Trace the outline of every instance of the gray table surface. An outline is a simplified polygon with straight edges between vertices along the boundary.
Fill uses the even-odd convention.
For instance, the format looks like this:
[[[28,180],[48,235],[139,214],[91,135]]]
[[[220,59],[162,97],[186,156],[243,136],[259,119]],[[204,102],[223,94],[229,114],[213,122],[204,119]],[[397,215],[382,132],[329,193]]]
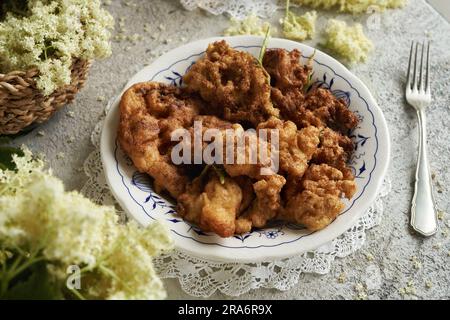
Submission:
[[[246,299],[352,299],[358,296],[357,287],[361,284],[370,299],[421,299],[425,298],[450,299],[450,208],[449,193],[450,173],[448,166],[450,151],[449,131],[450,83],[450,25],[423,0],[410,0],[406,9],[390,11],[383,15],[379,29],[368,31],[369,37],[374,41],[376,48],[367,63],[352,67],[352,71],[366,83],[376,98],[385,115],[390,129],[392,144],[392,158],[389,171],[393,187],[385,202],[385,212],[381,225],[368,232],[363,248],[351,256],[336,260],[330,273],[322,276],[303,274],[295,287],[285,292],[268,289],[257,289],[240,297]],[[114,42],[112,58],[94,63],[87,84],[74,103],[61,110],[47,123],[25,136],[16,139],[14,143],[27,145],[35,152],[45,155],[55,174],[65,182],[68,189],[80,189],[87,179],[80,171],[86,158],[93,149],[90,140],[90,134],[101,116],[106,100],[118,94],[128,79],[145,65],[167,50],[189,41],[219,35],[228,24],[228,19],[223,16],[215,17],[200,11],[187,12],[182,8],[177,0],[143,0],[123,1],[115,0],[108,7],[117,20],[123,16],[127,34],[140,34],[144,39],[135,43],[124,41]],[[408,226],[410,203],[413,191],[413,180],[416,160],[417,128],[415,111],[405,103],[402,92],[405,78],[405,71],[410,43],[413,39],[417,40],[432,39],[432,65],[433,103],[428,112],[430,161],[432,169],[436,176],[434,181],[438,208],[443,212],[439,232],[433,238],[423,239],[413,234]],[[193,298],[184,293],[175,279],[165,280],[169,299]],[[376,286],[364,287],[374,270],[379,273],[381,280]],[[320,12],[319,33],[327,19],[334,14]],[[339,15],[341,18],[365,23],[367,17]],[[152,32],[144,32],[144,23],[148,23]],[[221,293],[212,296],[218,299],[228,299]],[[280,11],[272,18],[275,23],[281,15]],[[341,275],[345,275],[345,282],[337,281]],[[315,46],[318,40],[306,42]],[[129,1],[137,6],[126,5]]]

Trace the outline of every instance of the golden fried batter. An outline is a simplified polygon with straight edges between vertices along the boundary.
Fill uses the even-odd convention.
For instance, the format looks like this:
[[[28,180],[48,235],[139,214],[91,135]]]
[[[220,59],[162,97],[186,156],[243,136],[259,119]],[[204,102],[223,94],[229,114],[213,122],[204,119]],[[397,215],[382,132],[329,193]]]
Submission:
[[[271,146],[267,141],[259,139],[259,137],[255,134],[244,135],[244,131],[242,128],[237,132],[237,136],[240,136],[243,141],[242,145],[237,143],[238,138],[234,139],[234,147],[233,162],[224,164],[225,171],[232,177],[244,176],[256,179],[261,179],[268,175],[275,174],[274,169],[272,166],[272,161],[278,161],[271,158],[272,154]],[[265,151],[263,156],[259,151],[264,149]]]
[[[271,49],[266,52],[263,64],[268,73],[270,74],[272,87],[271,92],[271,96],[274,106],[280,109],[281,115],[284,119],[291,120],[300,128],[312,125],[318,127],[330,126],[340,131],[345,132],[356,127],[358,123],[358,119],[355,114],[350,111],[343,101],[338,99],[328,89],[313,87],[310,89],[309,77],[312,71],[310,66],[302,65],[300,60],[301,54],[297,49],[289,52],[283,49]]]
[[[286,206],[279,217],[305,226],[309,229],[313,231],[322,229],[332,222],[344,208],[344,205],[340,198],[343,195],[349,199],[352,197],[356,190],[356,183],[352,180],[345,180],[343,174],[338,170],[325,164],[319,165],[311,165],[306,172],[302,180],[303,191],[297,194],[289,200]]]
[[[252,180],[248,177],[244,176],[238,176],[232,179],[241,187],[242,193],[242,201],[239,210],[239,215],[246,211],[252,203],[255,197],[255,193],[254,193]],[[239,233],[241,232],[237,232],[235,233]]]
[[[202,135],[209,129],[217,129],[222,139],[223,143],[222,147],[223,165],[226,172],[232,177],[244,176],[256,179],[260,179],[263,175],[274,172],[271,168],[271,150],[270,145],[267,141],[261,140],[255,132],[246,132],[240,124],[234,123],[224,120],[212,115],[198,115],[193,119],[202,123]],[[189,130],[191,137],[190,143],[192,160],[194,156],[194,128],[191,127]],[[207,142],[203,141],[200,147],[204,153],[206,147],[212,142],[210,141]],[[264,148],[266,151],[265,156],[261,155],[258,151]],[[267,169],[267,173],[262,174],[264,168]]]
[[[253,187],[256,197],[248,211],[247,211],[238,219],[239,233],[242,233],[250,231],[252,227],[260,228],[265,226],[267,222],[275,217],[281,207],[281,200],[280,193],[286,181],[284,177],[280,175],[275,174],[265,177],[265,178],[254,183]]]
[[[320,131],[320,144],[315,146],[314,150],[310,149],[313,152],[312,157],[308,157],[308,166],[312,163],[317,164],[326,164],[337,169],[342,173],[345,180],[354,180],[354,176],[352,170],[347,166],[347,162],[354,147],[352,140],[348,137],[341,134],[329,128],[325,128]],[[292,175],[288,175],[286,185],[283,191],[283,197],[286,201],[302,190],[301,180],[296,176]]]
[[[262,68],[252,55],[230,48],[225,41],[210,44],[205,56],[196,62],[183,78],[186,88],[181,88],[153,82],[136,84],[125,92],[120,103],[120,120],[118,138],[121,148],[128,154],[139,171],[147,173],[154,178],[155,192],[168,191],[177,201],[177,213],[187,221],[197,224],[202,230],[213,232],[224,238],[264,227],[270,220],[279,219],[300,224],[313,231],[322,229],[332,222],[344,208],[342,197],[351,198],[356,191],[355,177],[347,164],[354,149],[353,141],[346,135],[359,124],[356,114],[350,111],[344,101],[337,99],[329,89],[310,85],[311,66],[300,63],[301,53],[297,50],[269,49],[265,54]],[[174,165],[171,160],[171,151],[179,147],[171,138],[173,131],[185,128],[192,136],[186,140],[193,164]],[[196,121],[201,122],[203,139],[207,129],[218,129],[214,136],[200,142],[202,156],[211,151],[211,157],[222,156],[223,165],[213,164],[204,158],[194,162],[196,141],[194,131]],[[224,142],[212,151],[209,144],[219,138]],[[270,130],[278,132],[278,150],[270,142],[275,142]],[[267,129],[268,140],[262,139],[260,129]],[[256,132],[245,132],[244,127],[256,128]],[[273,163],[279,159],[279,168]],[[269,85],[267,73],[271,76]]]
[[[312,158],[312,162],[318,164],[327,164],[340,170],[344,175],[345,179],[354,179],[352,171],[348,168],[347,163],[354,148],[354,144],[350,138],[328,128],[322,130],[320,137],[320,143],[319,147],[315,152]]]
[[[190,91],[198,93],[209,105],[208,113],[212,113],[230,121],[253,124],[254,126],[272,116],[278,116],[279,111],[273,107],[270,98],[270,87],[263,69],[259,65],[255,58],[248,53],[236,50],[232,48],[224,41],[220,41],[209,45],[205,56],[195,63],[183,78],[184,82]]]
[[[296,49],[290,52],[283,49],[270,49],[265,52],[263,62],[263,66],[270,75],[271,83],[272,87],[277,88],[283,92],[291,90],[295,88],[301,91],[307,84],[309,75],[311,71],[311,67],[309,66],[300,64],[301,52]]]
[[[120,105],[120,120],[118,134],[118,139],[122,148],[132,160],[138,170],[147,173],[153,177],[157,186],[166,190],[174,197],[180,195],[189,181],[183,169],[172,164],[168,147],[170,140],[170,132],[176,128],[189,127],[192,123],[194,116],[198,114],[199,106],[198,101],[185,95],[181,89],[157,83],[140,83],[133,86],[123,94]]]
[[[279,88],[273,87],[271,91],[271,97],[274,105],[280,110],[281,118],[290,120],[296,124],[300,128],[306,127],[308,126],[323,127],[324,125],[323,121],[310,110],[305,108],[304,103],[305,97],[302,91],[297,89],[289,90],[283,93]]]
[[[359,121],[356,115],[350,111],[344,102],[333,95],[331,91],[324,88],[314,88],[306,94],[304,104],[305,109],[309,110],[324,123],[328,126],[341,132],[346,133],[350,130],[355,128]]]
[[[207,231],[212,231],[222,237],[231,237],[235,232],[235,222],[242,200],[242,192],[240,186],[232,179],[226,176],[223,185],[216,174],[211,173],[205,185],[202,177],[194,179],[193,183],[187,187],[187,191],[178,197],[178,212],[184,219],[198,224],[201,229]]]
[[[319,138],[320,130],[314,126],[310,126],[297,131],[297,125],[290,121],[285,121],[272,117],[267,121],[258,125],[257,129],[277,129],[279,133],[279,156],[281,172],[288,174],[290,176],[301,178],[308,167],[308,162],[314,154],[319,143]]]

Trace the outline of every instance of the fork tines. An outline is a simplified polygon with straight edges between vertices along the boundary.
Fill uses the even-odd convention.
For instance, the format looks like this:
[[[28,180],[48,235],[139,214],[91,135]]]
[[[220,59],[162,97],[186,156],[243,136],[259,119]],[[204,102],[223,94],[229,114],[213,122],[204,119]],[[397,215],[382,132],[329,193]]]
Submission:
[[[407,79],[407,89],[414,90],[430,92],[429,73],[429,64],[430,44],[430,40],[426,44],[423,41],[422,44],[413,41],[411,45],[410,55],[409,59]],[[418,60],[419,50],[421,51],[420,58],[420,66],[418,66]],[[425,73],[424,70],[424,57],[426,51]]]

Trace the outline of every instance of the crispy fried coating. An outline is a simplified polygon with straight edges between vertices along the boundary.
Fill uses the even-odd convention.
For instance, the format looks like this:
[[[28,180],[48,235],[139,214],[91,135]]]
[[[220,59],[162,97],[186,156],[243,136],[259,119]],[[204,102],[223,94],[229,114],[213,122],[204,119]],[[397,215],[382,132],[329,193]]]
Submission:
[[[325,128],[320,130],[320,143],[314,150],[312,155],[309,159],[308,165],[315,164],[326,164],[341,171],[345,180],[354,180],[354,176],[353,173],[347,164],[354,147],[353,141],[348,137],[329,128]],[[292,175],[287,175],[287,182],[283,190],[283,198],[286,201],[302,190],[302,184],[301,179]]]
[[[310,230],[314,231],[322,229],[331,223],[343,209],[344,205],[340,197],[344,195],[346,198],[350,199],[356,191],[356,183],[352,180],[346,180],[341,171],[325,164],[319,165],[311,165],[306,172],[302,180],[303,191],[298,193],[288,201],[287,205],[281,212],[279,217],[305,226]]]
[[[222,144],[218,143],[214,149],[214,154],[220,151],[222,158],[219,164],[223,164],[225,171],[232,177],[244,176],[256,179],[260,179],[262,176],[273,172],[271,165],[272,163],[270,158],[272,150],[270,144],[266,141],[259,138],[255,131],[245,131],[241,125],[224,120],[212,115],[199,115],[193,119],[202,123],[202,137],[208,129],[217,129],[217,133],[221,138]],[[191,138],[188,142],[191,148],[191,155],[193,160],[194,154],[194,146],[195,132],[192,126],[189,130]],[[203,156],[206,148],[216,139],[213,138],[208,141],[203,140],[201,145]],[[260,153],[260,149],[265,149],[265,153]]]
[[[303,128],[309,126],[322,127],[325,125],[323,121],[310,110],[306,108],[304,104],[305,98],[303,91],[295,89],[287,91],[283,93],[279,88],[273,87],[271,91],[271,95],[274,106],[275,106],[280,110],[281,118],[289,120],[294,122],[299,128]]]
[[[292,121],[301,128],[308,126],[325,127],[330,127],[343,133],[347,133],[350,130],[355,128],[359,121],[356,115],[350,111],[343,101],[336,98],[329,90],[322,88],[314,88],[305,94],[301,91],[294,89],[283,92],[277,88],[273,88],[271,94],[274,105],[279,108],[283,119],[288,119]]]
[[[308,166],[308,162],[314,154],[319,143],[320,130],[313,126],[311,126],[298,130],[296,125],[291,121],[284,121],[274,117],[271,117],[268,121],[259,124],[257,129],[274,129],[278,130],[279,136],[279,159],[281,172],[294,177],[302,177]]]
[[[346,133],[357,126],[359,121],[356,115],[348,109],[347,105],[341,100],[336,98],[331,91],[324,88],[314,88],[306,94],[304,104],[305,109],[309,110],[324,123],[328,126],[341,132]]]
[[[183,78],[184,82],[191,91],[198,93],[208,104],[209,108],[208,112],[217,115],[226,120],[243,123],[249,123],[255,126],[271,116],[278,116],[279,111],[273,107],[270,98],[270,86],[264,71],[253,56],[248,53],[232,49],[224,40],[209,45],[205,56],[195,63]]]
[[[313,231],[322,229],[332,222],[344,208],[342,197],[351,198],[356,191],[355,177],[347,164],[355,145],[347,134],[358,125],[358,117],[326,87],[310,86],[311,66],[300,63],[301,53],[297,50],[271,49],[266,51],[262,68],[251,54],[233,49],[223,40],[209,45],[204,57],[197,61],[183,78],[185,87],[181,88],[153,82],[136,84],[125,92],[120,103],[120,119],[118,138],[120,145],[139,171],[147,173],[154,178],[154,188],[156,192],[168,191],[177,201],[177,213],[187,221],[197,224],[200,229],[213,232],[223,237],[250,232],[252,228],[263,228],[270,220],[279,219],[300,224]],[[172,132],[182,128],[187,129],[191,136],[182,142],[188,144],[192,164],[175,165],[171,159],[171,150],[180,150],[177,141],[171,141]],[[201,122],[202,129],[200,145],[203,159],[194,158],[197,142],[194,138],[195,121]],[[213,149],[210,144],[219,137],[224,142]],[[207,129],[218,129],[210,138],[204,137]],[[222,162],[211,165],[210,159],[222,156]],[[268,140],[262,139],[260,129],[267,129]],[[256,132],[244,131],[247,127],[255,128]],[[272,137],[270,129],[276,130],[278,135]],[[271,143],[278,137],[278,148]],[[205,159],[209,151],[210,161]],[[273,163],[279,160],[279,168]]]
[[[322,130],[320,137],[320,143],[319,147],[315,152],[312,158],[312,162],[316,164],[327,164],[341,171],[346,179],[354,179],[352,172],[347,165],[350,156],[354,149],[354,142],[347,136],[345,136],[329,128],[326,128]]]
[[[301,128],[308,126],[324,127],[329,126],[334,128],[342,132],[346,132],[356,127],[358,123],[358,119],[354,113],[350,111],[343,101],[336,98],[331,91],[324,88],[313,87],[309,91],[309,76],[311,72],[311,67],[307,65],[302,65],[300,60],[301,54],[297,49],[289,52],[283,49],[271,49],[266,52],[263,64],[270,76],[272,85],[271,96],[274,106],[280,109],[281,117],[292,121]]]
[[[242,200],[242,192],[240,186],[232,179],[226,176],[223,185],[215,173],[209,175],[206,185],[202,178],[196,178],[187,188],[186,192],[178,197],[178,213],[185,219],[199,225],[202,230],[214,232],[222,237],[229,237],[234,234],[236,228],[235,223]]]
[[[267,222],[275,217],[281,207],[281,200],[280,193],[286,181],[284,177],[280,175],[274,174],[275,175],[270,175],[254,183],[253,187],[256,197],[249,209],[239,218],[237,223],[239,227],[238,229],[239,233],[242,233],[250,231],[252,227],[260,228],[265,226]]]
[[[225,163],[224,166],[225,171],[232,177],[245,176],[255,179],[262,179],[268,175],[275,174],[276,168],[272,167],[273,162],[278,161],[272,158],[272,153],[273,151],[270,144],[266,141],[259,138],[257,134],[245,132],[241,127],[239,131],[238,129],[234,138],[234,144],[229,144],[234,147],[233,157],[233,161]],[[227,151],[227,157],[230,153],[229,152],[230,148]],[[260,150],[266,150],[261,153]],[[238,142],[239,138],[242,142]]]
[[[172,164],[169,150],[170,132],[177,128],[189,127],[192,123],[194,116],[198,114],[199,102],[195,99],[188,96],[180,89],[162,84],[149,82],[136,84],[130,88],[123,94],[120,105],[120,120],[118,134],[118,139],[122,148],[132,160],[137,169],[148,174],[153,177],[158,188],[167,190],[174,197],[180,195],[189,181],[183,169]]]
[[[295,49],[289,52],[283,49],[270,49],[265,52],[263,63],[264,67],[271,77],[271,86],[277,88],[283,92],[289,91],[295,88],[301,91],[307,84],[309,75],[311,71],[311,67],[309,66],[300,64],[301,53],[299,50]]]
[[[242,193],[242,199],[241,204],[239,208],[239,215],[246,211],[250,206],[255,198],[255,194],[253,188],[253,184],[252,180],[248,177],[244,176],[238,176],[233,178],[234,181],[241,187]]]

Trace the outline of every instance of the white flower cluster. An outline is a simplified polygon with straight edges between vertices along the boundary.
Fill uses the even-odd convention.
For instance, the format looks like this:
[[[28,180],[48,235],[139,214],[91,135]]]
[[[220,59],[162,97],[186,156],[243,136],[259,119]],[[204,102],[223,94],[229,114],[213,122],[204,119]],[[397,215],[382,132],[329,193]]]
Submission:
[[[298,41],[302,41],[307,39],[311,39],[315,33],[315,26],[317,18],[317,14],[316,11],[307,12],[302,15],[297,15],[292,12],[288,10],[285,18],[280,21],[283,27],[283,34],[286,38]]]
[[[363,62],[367,59],[368,55],[373,49],[373,44],[364,34],[362,25],[357,23],[352,26],[347,25],[345,21],[330,19],[328,22],[325,32],[325,42],[323,45],[345,61],[350,63]]]
[[[329,9],[337,7],[340,11],[352,13],[357,14],[362,13],[366,13],[368,9],[376,7],[380,10],[390,9],[403,7],[406,3],[407,0],[292,0],[292,2],[303,5],[312,6],[310,7]]]
[[[111,35],[109,30],[113,28],[114,22],[112,16],[102,8],[100,0],[27,0],[28,12],[22,16],[8,11],[4,20],[0,22],[0,73],[6,73],[13,70],[25,70],[31,67],[37,67],[40,73],[36,86],[46,95],[50,94],[59,87],[71,83],[71,69],[73,58],[91,59],[108,57],[111,53],[110,40]]]
[[[170,249],[173,245],[168,232],[162,223],[155,223],[146,228],[140,228],[134,221],[122,226],[117,223],[117,215],[113,207],[97,205],[77,192],[66,192],[61,181],[45,169],[42,161],[34,159],[29,151],[25,149],[23,157],[14,156],[17,170],[0,170],[0,267],[11,253],[20,247],[25,252],[39,251],[43,258],[49,263],[51,272],[63,282],[67,276],[66,270],[69,265],[78,265],[82,271],[80,294],[87,298],[116,299],[160,299],[166,297],[162,283],[155,273],[152,264],[152,256],[158,255],[161,251]]]
[[[230,19],[231,26],[225,30],[224,33],[225,36],[248,35],[255,35],[264,36],[267,32],[270,27],[270,23],[262,21],[261,19],[256,16],[256,14],[251,14],[241,21],[234,18]]]

